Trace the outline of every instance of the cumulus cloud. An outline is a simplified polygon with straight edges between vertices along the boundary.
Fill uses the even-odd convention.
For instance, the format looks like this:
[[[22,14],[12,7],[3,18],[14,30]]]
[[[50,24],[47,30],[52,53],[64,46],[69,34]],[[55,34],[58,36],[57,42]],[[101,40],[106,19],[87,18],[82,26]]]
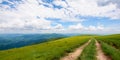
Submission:
[[[58,25],[54,26],[54,29],[63,29],[65,28],[61,25],[63,24],[56,24]]]
[[[67,3],[61,0],[55,0],[53,3],[58,6],[60,6],[66,8],[69,6],[66,4]]]
[[[49,29],[51,24],[51,22],[43,19],[42,20],[40,19],[30,19],[26,20],[20,20],[8,21],[1,23],[0,26],[1,29],[9,29],[7,30],[12,29],[19,29],[22,30],[20,29],[26,30],[39,29]]]
[[[74,30],[85,31],[95,31],[102,30],[100,31],[104,30],[104,26],[102,25],[93,26],[91,25],[87,27],[83,25],[80,23],[79,23],[75,25],[71,25],[67,28],[70,30]]]
[[[118,17],[119,16],[119,13],[115,13],[115,12],[120,12],[120,11],[118,11],[119,8],[116,7],[116,4],[111,3],[104,6],[99,6],[97,2],[99,2],[97,0],[77,0],[77,1],[67,0],[69,2],[68,4],[69,4],[71,7],[74,8],[75,11],[73,12],[82,16],[93,16],[93,17],[109,17],[109,18],[113,18],[113,15],[115,15],[116,14],[117,16],[116,17],[120,18],[120,17]],[[109,15],[110,13],[111,15]],[[115,13],[115,14],[114,13]],[[113,15],[112,14],[113,14]]]
[[[84,28],[84,26],[83,25],[79,23],[79,24],[74,25],[70,25],[68,28],[68,29],[73,30],[83,30]]]
[[[86,19],[80,17],[86,17],[88,17],[86,16],[95,17],[106,17],[114,20],[115,19],[120,19],[120,9],[119,7],[120,5],[118,0],[113,1],[111,0],[105,0],[101,1],[97,0],[64,0],[55,0],[51,1],[35,0],[21,0],[17,1],[5,0],[0,0],[0,30],[21,30],[40,30],[47,31],[45,30],[51,31],[56,31],[60,30],[61,31],[69,29],[70,30],[79,30],[94,31],[101,30],[105,29],[105,27],[100,25],[101,26],[95,26],[91,25],[87,27],[86,27],[81,24]],[[55,26],[52,26],[53,23],[57,21],[53,21],[47,20],[44,18],[59,18],[60,20],[60,22],[69,22],[76,23],[76,25],[73,25],[67,26],[65,29],[64,25],[63,25],[59,23]],[[79,17],[76,16],[81,16]]]
[[[53,1],[50,5],[50,3],[46,3],[41,0],[38,1],[34,0],[29,0],[27,1],[23,0],[24,3],[20,3],[20,5],[17,1],[17,3],[13,2],[8,1],[10,0],[5,0],[10,4],[8,5],[2,5],[2,4],[0,5],[5,7],[3,8],[12,7],[9,5],[17,6],[16,8],[19,13],[21,13],[21,15],[25,15],[26,17],[26,13],[28,15],[35,16],[35,15],[45,18],[43,17],[48,17],[61,18],[61,20],[66,20],[66,18],[70,18],[68,19],[70,20],[74,19],[73,20],[77,19],[75,17],[76,15],[85,16],[101,17],[106,17],[113,18],[113,14],[115,18],[116,17],[120,18],[118,17],[120,14],[115,12],[119,12],[120,11],[119,8],[116,7],[117,3],[111,3],[108,4],[103,6],[99,6],[99,3],[100,5],[101,1],[97,0],[90,0],[92,1],[86,0],[78,0],[74,1],[70,0],[66,0],[66,2],[61,0],[57,0]],[[102,3],[107,1],[105,0],[104,1],[103,0]],[[111,2],[114,2],[112,1],[110,0]],[[61,9],[58,8],[61,7]],[[47,7],[50,6],[52,7]],[[109,0],[107,0],[108,2]],[[118,2],[117,0],[116,2]],[[55,9],[56,8],[58,9]],[[30,13],[31,12],[33,13]]]

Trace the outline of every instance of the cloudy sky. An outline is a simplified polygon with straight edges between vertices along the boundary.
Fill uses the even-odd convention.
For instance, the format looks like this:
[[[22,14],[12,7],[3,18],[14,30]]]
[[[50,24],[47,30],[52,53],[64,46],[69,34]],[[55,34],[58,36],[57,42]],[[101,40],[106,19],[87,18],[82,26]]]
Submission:
[[[103,34],[120,33],[120,0],[0,0],[0,33],[94,33]]]

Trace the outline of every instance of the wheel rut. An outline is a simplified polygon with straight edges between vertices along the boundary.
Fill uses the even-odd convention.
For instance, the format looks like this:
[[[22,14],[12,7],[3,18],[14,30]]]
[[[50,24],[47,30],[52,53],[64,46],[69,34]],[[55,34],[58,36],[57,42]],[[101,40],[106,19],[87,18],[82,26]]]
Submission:
[[[88,42],[79,47],[80,48],[75,49],[75,51],[70,53],[66,56],[61,58],[60,60],[76,60],[80,55],[85,47],[89,44],[91,40],[88,41]]]
[[[106,56],[102,50],[101,45],[96,39],[96,49],[97,53],[96,58],[97,56],[97,60],[113,60],[111,59],[107,56]]]

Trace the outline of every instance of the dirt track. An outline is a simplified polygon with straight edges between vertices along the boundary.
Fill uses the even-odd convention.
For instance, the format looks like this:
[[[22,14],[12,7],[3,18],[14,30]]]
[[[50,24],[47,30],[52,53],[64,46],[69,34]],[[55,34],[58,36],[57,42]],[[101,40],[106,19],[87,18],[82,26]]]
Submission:
[[[69,53],[68,56],[66,56],[60,59],[61,60],[76,60],[80,55],[85,47],[89,44],[91,40],[88,41],[88,42],[78,48],[73,52]]]
[[[110,58],[103,53],[100,43],[98,43],[97,39],[96,41],[96,45],[97,57],[96,55],[97,59],[98,60],[112,60]]]

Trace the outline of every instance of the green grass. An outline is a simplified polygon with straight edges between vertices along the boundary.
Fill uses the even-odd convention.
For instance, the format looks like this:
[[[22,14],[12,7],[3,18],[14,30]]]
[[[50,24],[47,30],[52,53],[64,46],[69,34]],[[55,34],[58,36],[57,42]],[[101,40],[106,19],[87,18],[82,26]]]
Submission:
[[[21,47],[22,48],[17,48],[1,51],[0,52],[0,60],[58,60],[62,57],[66,55],[66,54],[71,52],[75,50],[74,49],[82,45],[88,41],[91,37],[95,37],[101,44],[102,48],[106,55],[110,56],[110,58],[112,58],[114,60],[120,60],[120,34],[116,34],[116,35],[98,36],[93,36],[95,35],[91,36],[92,35],[88,36],[77,36],[65,38],[56,40],[43,43],[29,46]],[[95,40],[93,40],[95,39],[91,40],[90,44],[86,47],[85,48],[82,53],[80,57],[77,59],[82,60],[96,60],[96,51]]]
[[[111,59],[114,60],[120,60],[120,51],[119,51],[111,46],[103,42],[100,42],[103,50],[108,57],[109,55]]]
[[[102,48],[106,55],[111,56],[109,57],[113,60],[120,60],[120,34],[114,34],[114,35],[100,36],[95,37],[101,44]]]
[[[96,51],[95,40],[91,40],[90,44],[86,47],[85,48],[82,53],[80,57],[79,56],[78,60],[96,60],[96,56],[94,55],[96,55]]]
[[[74,48],[76,48],[81,45],[88,41],[90,38],[90,36],[81,36],[83,37],[79,36],[75,36],[73,37],[72,37],[61,39],[54,41],[52,41],[44,43],[34,45],[22,47],[23,48],[18,48],[2,51],[0,51],[0,60],[59,60],[59,58],[63,56],[67,53],[72,52]]]
[[[120,34],[117,34],[113,35],[101,36],[96,37],[97,40],[100,40],[114,47],[120,51]]]

